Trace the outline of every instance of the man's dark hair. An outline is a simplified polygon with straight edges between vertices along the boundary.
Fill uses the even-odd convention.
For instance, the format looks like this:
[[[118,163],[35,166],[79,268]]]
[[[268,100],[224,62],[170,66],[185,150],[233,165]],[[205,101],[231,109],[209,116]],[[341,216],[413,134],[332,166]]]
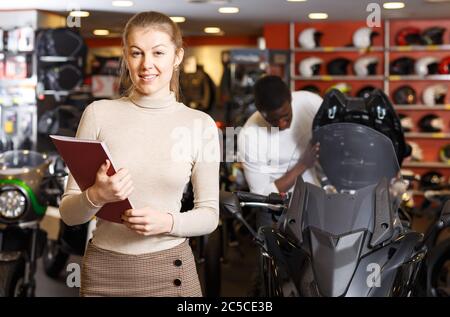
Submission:
[[[255,104],[256,108],[260,111],[273,111],[283,106],[286,101],[291,102],[291,98],[292,99],[290,90],[286,83],[279,77],[271,75],[262,78],[257,81],[254,87]]]

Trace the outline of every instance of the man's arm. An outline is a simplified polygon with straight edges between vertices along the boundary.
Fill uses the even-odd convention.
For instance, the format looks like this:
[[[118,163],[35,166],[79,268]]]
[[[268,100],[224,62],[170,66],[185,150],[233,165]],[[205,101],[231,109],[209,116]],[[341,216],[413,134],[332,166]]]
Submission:
[[[281,177],[275,181],[275,185],[279,192],[287,192],[294,185],[296,180],[298,176],[303,174],[305,171],[313,166],[318,157],[319,145],[318,143],[314,145],[309,144],[299,161],[295,164],[293,168],[288,171]]]

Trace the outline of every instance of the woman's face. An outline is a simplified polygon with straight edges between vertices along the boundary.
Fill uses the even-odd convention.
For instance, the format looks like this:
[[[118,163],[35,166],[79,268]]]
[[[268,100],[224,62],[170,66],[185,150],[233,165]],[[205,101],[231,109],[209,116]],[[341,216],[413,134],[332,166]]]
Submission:
[[[142,94],[155,97],[167,95],[170,91],[170,82],[175,66],[179,65],[183,57],[183,49],[179,50],[178,54],[175,53],[176,49],[170,37],[167,33],[154,28],[134,28],[129,35],[127,46],[125,50],[126,59],[131,79],[135,88]]]

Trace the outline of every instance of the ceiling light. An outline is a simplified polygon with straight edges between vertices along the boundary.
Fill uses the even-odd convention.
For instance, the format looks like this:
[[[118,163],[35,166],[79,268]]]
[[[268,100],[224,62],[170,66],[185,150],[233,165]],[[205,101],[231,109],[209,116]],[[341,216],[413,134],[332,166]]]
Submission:
[[[89,12],[85,11],[71,11],[69,15],[73,17],[87,17],[91,14]]]
[[[405,3],[401,2],[385,2],[387,3],[383,3],[383,8],[386,9],[400,9],[405,7]]]
[[[174,17],[170,17],[173,22],[177,23],[181,23],[186,21],[186,18],[185,17],[177,16],[172,16]]]
[[[286,0],[289,2],[305,2],[308,0]]]
[[[311,13],[307,16],[311,19],[326,19],[328,18],[328,14],[326,13]]]
[[[216,34],[221,32],[221,29],[217,27],[206,27],[205,29],[204,27],[204,32],[210,34]]]
[[[93,34],[99,36],[106,36],[110,34],[109,30],[103,29],[97,29],[93,31]]]
[[[131,1],[112,1],[112,5],[116,7],[129,7],[133,6],[133,2]]]
[[[235,7],[222,7],[218,9],[219,14],[220,13],[227,14],[232,14],[237,13],[239,12],[239,8]]]

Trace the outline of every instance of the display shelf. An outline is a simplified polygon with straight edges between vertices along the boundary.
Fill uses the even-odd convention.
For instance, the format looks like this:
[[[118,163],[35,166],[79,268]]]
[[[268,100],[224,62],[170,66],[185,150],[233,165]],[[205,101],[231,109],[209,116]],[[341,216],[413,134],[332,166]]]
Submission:
[[[410,133],[405,133],[405,137],[410,138],[422,138],[441,139],[450,139],[450,133],[431,133],[413,132],[408,132]]]
[[[409,168],[416,168],[414,167],[421,168],[450,168],[450,164],[445,163],[441,162],[405,162],[402,167]]]
[[[430,111],[439,110],[450,111],[450,104],[445,104],[447,105],[426,106],[428,105],[394,105],[395,109],[398,110],[421,110]]]
[[[420,51],[424,51],[428,52],[433,51],[449,51],[450,49],[450,45],[429,45],[425,46],[413,45],[411,46],[393,46],[389,48],[389,51],[394,52],[401,52]]]
[[[32,77],[20,79],[16,79],[0,78],[0,85],[3,86],[36,86],[36,83],[37,81],[35,76],[32,76]]]
[[[336,81],[355,80],[360,81],[379,80],[383,80],[384,78],[382,75],[366,76],[341,75],[320,75],[318,76],[312,76],[308,77],[300,76],[294,76],[291,78],[295,80],[310,81]]]
[[[370,47],[366,48],[348,47],[337,47],[327,46],[325,47],[321,47],[313,49],[309,49],[297,47],[296,46],[293,50],[294,52],[311,53],[335,52],[355,52],[364,53],[377,52],[381,52],[385,49],[382,47]]]
[[[430,80],[437,81],[450,81],[450,75],[431,75],[427,76],[409,75],[389,75],[388,78],[391,81],[426,81]]]

